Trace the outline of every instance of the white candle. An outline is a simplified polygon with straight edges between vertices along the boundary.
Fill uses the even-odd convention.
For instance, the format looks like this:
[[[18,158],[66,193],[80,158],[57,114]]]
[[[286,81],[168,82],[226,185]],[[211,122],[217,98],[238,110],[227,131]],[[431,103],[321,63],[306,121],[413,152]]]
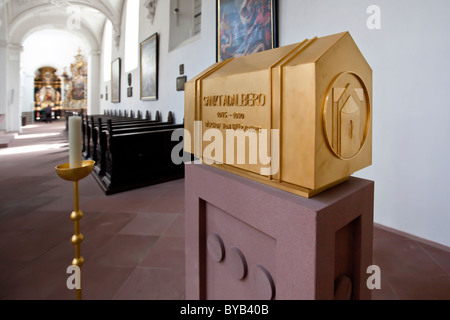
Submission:
[[[82,166],[82,144],[81,121],[81,117],[75,116],[69,117],[69,148],[70,168],[78,168]]]

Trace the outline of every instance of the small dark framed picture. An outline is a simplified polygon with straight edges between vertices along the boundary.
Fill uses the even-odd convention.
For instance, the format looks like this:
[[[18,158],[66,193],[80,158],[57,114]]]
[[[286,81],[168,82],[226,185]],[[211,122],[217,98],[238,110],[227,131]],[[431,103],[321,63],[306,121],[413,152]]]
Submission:
[[[256,1],[240,0],[217,0],[217,12],[216,16],[217,26],[216,56],[218,62],[231,58],[243,56],[271,49],[278,47],[277,26],[277,0],[260,0]]]
[[[130,72],[128,75],[128,86],[131,87],[132,83],[132,75]]]
[[[177,91],[184,91],[185,89],[185,84],[187,81],[187,76],[181,76],[183,77],[178,77],[177,80]]]

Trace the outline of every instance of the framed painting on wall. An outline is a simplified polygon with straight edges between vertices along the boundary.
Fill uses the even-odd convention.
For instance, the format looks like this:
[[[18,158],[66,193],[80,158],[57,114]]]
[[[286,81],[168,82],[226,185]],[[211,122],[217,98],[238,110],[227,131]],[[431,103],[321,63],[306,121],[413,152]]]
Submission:
[[[121,93],[121,59],[119,58],[112,62],[112,66],[111,73],[112,71],[111,80],[111,102],[115,103],[119,103],[121,98],[120,91]]]
[[[87,98],[86,95],[86,79],[83,79],[85,78],[77,76],[72,82],[72,99],[75,100],[84,100]]]
[[[141,94],[141,100],[158,100],[158,50],[159,42],[158,35],[159,34],[155,33],[140,44],[140,60]]]
[[[220,62],[230,58],[248,55],[249,54],[260,52],[278,47],[277,30],[277,0],[217,0],[217,40],[216,49],[217,61]]]

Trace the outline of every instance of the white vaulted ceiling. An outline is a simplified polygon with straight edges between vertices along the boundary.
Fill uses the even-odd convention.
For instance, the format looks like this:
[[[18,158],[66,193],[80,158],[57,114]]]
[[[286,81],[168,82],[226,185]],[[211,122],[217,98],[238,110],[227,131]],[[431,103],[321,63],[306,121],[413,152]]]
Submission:
[[[0,5],[6,12],[6,16],[8,28],[8,38],[10,42],[19,44],[23,42],[25,38],[33,32],[45,29],[55,29],[68,30],[82,37],[90,46],[92,50],[99,50],[101,42],[104,24],[107,18],[110,20],[116,33],[116,37],[120,37],[120,26],[123,7],[125,0],[0,0]],[[70,24],[74,22],[79,21],[78,28],[71,28]]]

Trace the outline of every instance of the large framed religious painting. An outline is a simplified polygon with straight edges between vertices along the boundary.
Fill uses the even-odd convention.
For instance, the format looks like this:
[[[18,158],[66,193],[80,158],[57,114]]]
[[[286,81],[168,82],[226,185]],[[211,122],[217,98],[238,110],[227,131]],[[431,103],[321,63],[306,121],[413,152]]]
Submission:
[[[141,96],[141,100],[158,100],[158,56],[159,38],[157,33],[155,33],[140,44],[140,64]]]
[[[80,101],[78,100],[83,100],[87,99],[86,94],[86,79],[85,79],[81,77],[76,77],[72,82],[72,99],[75,100]]]
[[[118,58],[112,62],[111,87],[111,102],[115,103],[119,103],[121,99],[121,60],[122,59]]]
[[[278,47],[277,26],[277,0],[217,0],[217,61],[219,62],[230,58],[243,56],[254,53],[260,52]]]

